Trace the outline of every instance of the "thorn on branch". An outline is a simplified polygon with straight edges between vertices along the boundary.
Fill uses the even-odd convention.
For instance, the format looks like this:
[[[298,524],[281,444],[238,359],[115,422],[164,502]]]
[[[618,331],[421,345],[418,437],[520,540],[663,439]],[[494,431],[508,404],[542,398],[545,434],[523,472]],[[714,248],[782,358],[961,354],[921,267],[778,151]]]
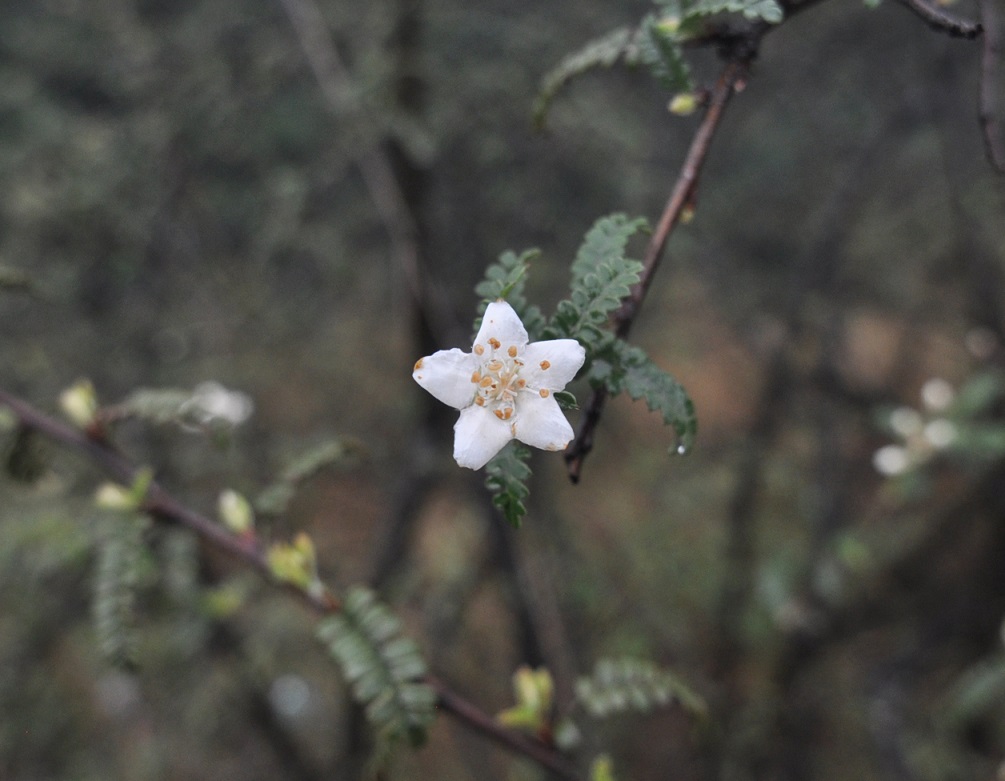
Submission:
[[[900,0],[906,7],[920,17],[933,29],[944,32],[953,37],[959,37],[967,39],[976,39],[983,31],[982,24],[958,18],[925,0]]]

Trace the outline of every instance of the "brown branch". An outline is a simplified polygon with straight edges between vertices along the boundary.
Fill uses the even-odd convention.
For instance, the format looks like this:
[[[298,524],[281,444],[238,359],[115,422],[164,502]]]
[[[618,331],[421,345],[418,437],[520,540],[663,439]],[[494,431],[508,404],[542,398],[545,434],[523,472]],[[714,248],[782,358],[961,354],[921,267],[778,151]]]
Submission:
[[[155,481],[150,484],[142,510],[158,521],[175,524],[191,530],[213,547],[223,551],[299,598],[316,612],[326,616],[341,610],[341,602],[327,590],[317,593],[285,584],[278,584],[272,577],[265,550],[255,539],[238,537],[212,519],[187,507]],[[522,754],[565,781],[577,781],[578,777],[574,769],[563,756],[550,746],[503,727],[484,711],[451,690],[439,679],[431,675],[425,681],[436,693],[439,708],[453,716],[465,726],[513,752]],[[45,414],[0,388],[0,404],[11,410],[21,425],[82,454],[101,468],[116,481],[127,485],[133,483],[141,469],[112,447],[107,440],[92,437]]]
[[[944,10],[928,3],[927,0],[900,0],[900,2],[926,22],[931,28],[944,32],[953,37],[959,37],[967,39],[974,39],[982,33],[982,24],[960,19],[948,13]]]
[[[693,138],[676,182],[646,249],[639,283],[613,317],[614,332],[622,339],[628,334],[643,302],[661,261],[666,244],[673,230],[679,222],[682,214],[693,198],[701,169],[706,159],[712,139],[721,121],[725,109],[733,94],[745,79],[749,68],[749,60],[734,60],[727,64],[711,92],[705,114]],[[594,432],[607,399],[606,390],[598,389],[591,397],[584,409],[578,434],[565,455],[568,474],[573,483],[579,480],[583,461],[592,448]]]
[[[980,67],[979,108],[979,120],[988,159],[999,173],[1005,174],[1005,139],[997,114],[1001,93],[997,70],[1002,51],[1000,23],[995,5],[995,0],[980,0],[979,4],[982,26],[984,32]]]

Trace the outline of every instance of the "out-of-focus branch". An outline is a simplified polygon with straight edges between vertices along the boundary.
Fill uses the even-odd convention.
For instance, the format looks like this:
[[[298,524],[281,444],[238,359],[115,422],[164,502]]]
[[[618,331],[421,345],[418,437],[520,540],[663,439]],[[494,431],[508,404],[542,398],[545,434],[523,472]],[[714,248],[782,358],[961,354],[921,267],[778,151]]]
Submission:
[[[388,235],[396,263],[405,277],[410,295],[438,337],[444,342],[454,328],[442,293],[431,285],[423,268],[417,222],[395,173],[390,157],[373,141],[358,130],[354,142],[355,161],[370,197]],[[320,9],[314,0],[279,0],[293,27],[329,110],[334,114],[346,114],[352,118],[351,125],[367,118],[365,108],[355,95],[352,79],[339,54]]]
[[[981,24],[958,18],[950,14],[943,9],[931,4],[925,0],[900,0],[905,6],[921,18],[932,28],[946,33],[954,37],[960,37],[968,39],[973,39],[979,36],[983,30]]]
[[[750,62],[745,59],[728,62],[711,92],[705,114],[694,136],[675,184],[646,249],[643,261],[644,266],[639,283],[613,317],[614,333],[623,338],[628,334],[644,300],[661,261],[666,244],[685,209],[693,199],[701,169],[707,157],[710,145],[728,103],[733,94],[745,81]],[[602,389],[594,392],[584,409],[579,430],[575,439],[566,452],[565,457],[569,477],[574,483],[579,481],[583,461],[592,448],[594,431],[606,402],[607,393]]]
[[[551,746],[503,727],[491,716],[450,689],[437,678],[428,675],[426,682],[436,692],[439,709],[450,714],[467,727],[509,750],[527,757],[565,781],[577,781],[578,776],[569,762]],[[257,541],[238,537],[214,520],[191,509],[178,500],[154,480],[150,485],[142,509],[157,521],[174,524],[188,528],[210,545],[231,555],[244,565],[256,570],[274,582],[265,551]],[[11,410],[19,424],[79,453],[100,467],[114,479],[125,484],[132,484],[141,469],[116,450],[104,439],[92,437],[44,414],[12,394],[0,389],[0,404]],[[320,614],[333,614],[341,611],[341,602],[328,591],[314,592],[286,584],[285,589]]]
[[[991,163],[999,173],[1005,174],[1005,138],[998,115],[1002,98],[1000,75],[1000,60],[1002,53],[1000,21],[995,4],[996,0],[980,0],[979,4],[983,34],[983,40],[980,71],[979,106],[979,118],[987,156]]]

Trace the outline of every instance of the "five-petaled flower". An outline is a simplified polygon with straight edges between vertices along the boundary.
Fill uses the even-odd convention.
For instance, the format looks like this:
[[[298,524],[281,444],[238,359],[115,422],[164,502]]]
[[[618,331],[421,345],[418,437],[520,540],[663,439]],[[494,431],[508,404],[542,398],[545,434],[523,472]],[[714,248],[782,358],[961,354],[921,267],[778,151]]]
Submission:
[[[454,458],[461,467],[480,469],[512,439],[546,450],[563,450],[574,435],[554,396],[577,374],[585,360],[585,349],[575,339],[560,339],[528,343],[528,334],[519,317],[509,304],[501,300],[488,304],[471,352],[466,353],[457,348],[439,351],[416,362],[412,373],[416,382],[440,401],[462,411],[455,427]]]

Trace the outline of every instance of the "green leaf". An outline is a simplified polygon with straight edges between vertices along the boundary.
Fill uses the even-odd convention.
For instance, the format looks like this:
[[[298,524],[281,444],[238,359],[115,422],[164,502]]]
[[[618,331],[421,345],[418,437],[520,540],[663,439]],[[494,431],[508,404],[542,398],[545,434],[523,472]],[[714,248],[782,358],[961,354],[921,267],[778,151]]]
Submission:
[[[674,428],[678,438],[676,445],[677,452],[683,454],[692,446],[697,432],[697,421],[693,404],[682,385],[655,364],[642,349],[630,345],[619,339],[613,339],[606,348],[595,356],[588,370],[587,377],[594,386],[603,386],[613,395],[625,392],[634,400],[645,400],[650,410],[661,413],[665,424]]]
[[[347,596],[340,613],[321,622],[316,633],[339,665],[356,701],[362,706],[383,747],[404,739],[417,746],[424,742],[427,728],[435,716],[435,692],[423,682],[426,672],[425,662],[415,642],[403,634],[400,620],[368,588],[354,587]]]
[[[577,680],[575,684],[576,702],[595,718],[602,718],[613,714],[627,711],[646,712],[676,703],[693,715],[704,718],[708,711],[706,703],[675,675],[645,660],[624,658],[599,660],[591,675]]]
[[[632,41],[625,58],[629,64],[641,64],[647,67],[653,75],[665,87],[675,92],[693,91],[694,86],[690,73],[690,68],[684,57],[680,43],[675,34],[654,15],[650,14],[644,18]]]
[[[596,68],[613,66],[625,52],[631,40],[633,33],[630,28],[619,28],[591,41],[576,52],[567,56],[543,78],[533,111],[534,124],[541,128],[545,123],[547,112],[556,94],[574,78]]]
[[[351,465],[358,459],[362,449],[361,444],[353,439],[333,438],[324,441],[294,456],[275,481],[264,489],[254,501],[255,510],[265,514],[278,515],[284,512],[301,484],[327,468]]]
[[[518,255],[511,251],[504,252],[497,262],[487,267],[484,280],[475,287],[475,292],[484,299],[480,315],[488,303],[501,299],[507,300],[524,324],[532,341],[538,338],[544,325],[544,319],[537,307],[528,305],[524,292],[525,283],[528,275],[530,262],[539,256],[539,251],[531,248]],[[475,323],[476,330],[481,320]]]
[[[638,283],[643,264],[625,257],[626,247],[630,238],[647,224],[644,219],[630,219],[621,213],[599,219],[587,233],[572,265],[571,295],[569,299],[559,302],[555,313],[544,333],[547,338],[572,338],[582,342],[589,355],[604,347],[612,337],[607,328],[610,313],[619,307],[634,285]]]
[[[108,533],[98,542],[97,559],[91,606],[94,628],[102,655],[110,664],[129,669],[135,667],[137,644],[135,607],[141,562],[146,549],[142,535],[147,523],[145,516],[131,516],[124,519],[118,517],[108,524]]]
[[[784,17],[783,9],[776,0],[694,0],[686,3],[684,9],[684,20],[699,16],[708,16],[724,13],[739,13],[749,20],[761,20],[774,24],[780,23]]]
[[[486,479],[485,484],[492,494],[493,504],[500,509],[507,522],[515,528],[519,528],[526,513],[524,502],[529,493],[526,483],[532,473],[526,462],[531,454],[529,449],[513,441],[500,451],[486,466]]]

